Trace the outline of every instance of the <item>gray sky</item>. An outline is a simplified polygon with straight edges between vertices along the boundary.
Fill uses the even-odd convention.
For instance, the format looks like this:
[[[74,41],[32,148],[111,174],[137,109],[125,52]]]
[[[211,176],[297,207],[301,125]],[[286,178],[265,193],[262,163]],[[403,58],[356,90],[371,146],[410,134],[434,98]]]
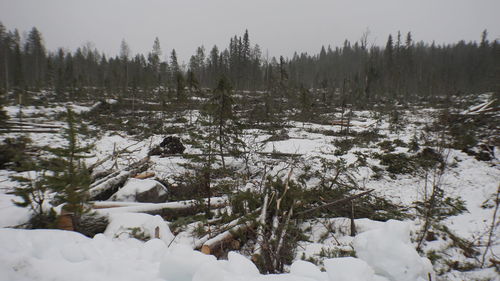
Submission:
[[[404,34],[411,30],[414,40],[430,42],[435,39],[436,43],[478,40],[483,29],[488,29],[490,39],[500,38],[500,0],[286,0],[78,0],[0,0],[0,21],[9,29],[19,28],[20,32],[27,31],[35,26],[42,32],[48,49],[55,50],[58,46],[73,50],[90,40],[100,50],[109,55],[117,55],[122,38],[126,40],[134,54],[140,52],[145,54],[150,51],[155,37],[159,37],[164,56],[174,47],[181,60],[186,61],[202,43],[208,51],[216,43],[219,47],[226,47],[230,37],[235,34],[242,35],[245,29],[249,30],[252,44],[259,43],[265,55],[267,49],[270,56],[291,56],[294,51],[317,53],[322,45],[340,46],[345,39],[357,41],[365,30],[370,29],[369,42],[384,46],[389,33],[395,34],[399,29]]]

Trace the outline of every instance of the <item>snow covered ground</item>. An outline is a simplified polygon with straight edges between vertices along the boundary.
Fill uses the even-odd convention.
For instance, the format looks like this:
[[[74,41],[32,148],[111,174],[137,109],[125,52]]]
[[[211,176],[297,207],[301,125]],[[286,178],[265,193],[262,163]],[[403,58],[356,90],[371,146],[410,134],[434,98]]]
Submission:
[[[245,280],[376,281],[389,280],[394,281],[429,280],[429,273],[433,280],[500,280],[494,268],[468,270],[454,269],[447,263],[458,262],[462,264],[477,262],[477,258],[467,258],[455,242],[443,235],[425,243],[420,254],[415,251],[417,233],[423,226],[422,220],[378,222],[366,219],[356,220],[358,234],[355,238],[348,235],[349,219],[336,218],[319,221],[304,222],[303,228],[310,228],[310,241],[302,242],[297,250],[295,262],[289,268],[290,273],[278,275],[260,275],[251,261],[237,253],[230,253],[227,260],[217,260],[193,250],[193,240],[188,231],[180,233],[175,239],[169,228],[169,223],[157,216],[135,213],[131,208],[150,208],[146,205],[107,209],[101,213],[109,214],[111,223],[104,233],[89,239],[77,233],[58,230],[27,230],[7,228],[25,223],[30,215],[25,209],[12,205],[13,196],[5,193],[17,183],[9,178],[14,172],[0,169],[0,264],[0,280],[168,280],[172,281],[195,280]],[[441,222],[452,233],[478,246],[484,246],[494,213],[492,205],[500,180],[500,166],[497,159],[488,162],[480,161],[460,151],[450,149],[447,153],[448,168],[440,180],[444,192],[450,196],[458,196],[465,202],[466,212],[447,218]],[[337,129],[330,125],[290,122],[289,139],[265,142],[261,151],[300,154],[304,163],[316,165],[319,158],[333,161],[343,159],[348,165],[358,161],[357,151],[368,155],[382,150],[375,145],[357,147],[340,156],[331,145],[338,137],[319,132]],[[374,193],[395,203],[412,208],[414,203],[425,195],[425,181],[421,176],[405,175],[374,177],[376,172],[368,166],[359,168],[353,175],[360,186],[375,189]],[[146,156],[152,144],[160,143],[163,136],[155,136],[139,141],[133,140],[124,134],[106,133],[96,139],[85,139],[84,142],[95,144],[94,155],[86,161],[91,164],[103,159],[115,152],[126,148],[129,153],[122,157],[105,161],[98,169],[120,168]],[[399,139],[406,142],[427,123],[433,121],[436,111],[431,108],[406,113],[408,124],[399,133],[391,132],[387,120],[376,125],[391,140]],[[169,179],[184,172],[186,159],[179,157],[161,158],[153,155],[150,170],[160,178]],[[63,127],[63,122],[50,120],[50,116],[64,111],[65,107],[60,105],[49,109],[31,107],[23,109],[23,114],[30,118],[41,118]],[[39,145],[57,146],[64,141],[58,134],[32,133],[30,137]],[[352,130],[361,131],[378,121],[367,112],[357,112],[358,116],[366,120],[353,122]],[[494,233],[494,242],[488,257],[498,259],[500,248],[498,233]],[[118,194],[122,199],[141,190],[143,186],[130,186]],[[341,250],[356,252],[356,257],[331,258],[332,254]],[[134,239],[134,229],[141,229],[143,235],[152,239],[146,242]],[[259,133],[257,140],[262,141],[272,136],[250,129],[247,134]],[[18,108],[6,107],[10,116],[15,118]],[[425,256],[440,255],[434,266]],[[379,160],[368,158],[369,165],[379,165]],[[319,260],[320,267],[302,260]],[[277,172],[283,168],[283,163],[278,163],[273,170]],[[407,148],[397,147],[395,152],[407,152]],[[82,112],[89,108],[72,106]],[[154,239],[157,227],[160,239]],[[327,224],[337,230],[332,233]],[[187,152],[194,152],[188,145]]]
[[[227,260],[216,260],[214,256],[206,255],[194,250],[189,246],[181,244],[167,245],[173,236],[160,217],[155,217],[143,214],[122,214],[113,216],[107,230],[91,239],[78,233],[59,230],[34,230],[0,229],[0,280],[91,280],[124,281],[131,280],[204,281],[227,280],[249,281],[266,280],[296,281],[381,281],[385,280],[412,281],[422,281],[433,275],[432,266],[429,260],[418,255],[409,241],[409,224],[396,221],[390,221],[373,230],[365,232],[354,239],[353,246],[359,254],[359,258],[348,257],[324,260],[326,272],[321,272],[319,268],[308,262],[299,260],[292,264],[290,274],[268,275],[261,275],[255,265],[248,259],[235,252],[230,252]],[[124,227],[142,226],[151,235],[157,225],[163,226],[160,230],[160,239],[153,239],[143,242],[123,234]]]

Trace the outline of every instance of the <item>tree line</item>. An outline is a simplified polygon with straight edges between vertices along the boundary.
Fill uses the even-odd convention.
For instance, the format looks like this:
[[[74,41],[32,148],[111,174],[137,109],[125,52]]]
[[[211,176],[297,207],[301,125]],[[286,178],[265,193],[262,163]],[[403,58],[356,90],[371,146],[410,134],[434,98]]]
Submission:
[[[289,89],[322,89],[332,95],[340,94],[348,98],[367,101],[392,98],[415,99],[474,92],[498,91],[500,72],[500,52],[498,40],[488,41],[486,29],[481,35],[480,42],[460,42],[441,45],[414,40],[410,32],[403,36],[399,31],[395,36],[389,35],[385,46],[368,45],[368,32],[353,44],[347,40],[339,47],[321,47],[319,54],[296,53],[290,58],[264,57],[258,44],[251,45],[248,30],[241,36],[233,36],[225,49],[214,46],[209,52],[202,46],[198,47],[186,66],[179,63],[175,49],[171,51],[168,59],[162,59],[162,51],[158,37],[154,40],[151,51],[146,54],[137,54],[133,56],[125,40],[121,42],[119,55],[108,57],[88,43],[72,51],[61,48],[54,51],[47,51],[41,32],[34,26],[23,41],[18,30],[8,30],[0,22],[0,86],[4,91],[52,89],[59,93],[71,93],[83,88],[94,87],[105,89],[113,95],[127,95],[131,89],[164,89],[177,93],[178,99],[187,86],[191,89],[214,88],[221,77],[227,77],[235,90],[258,90],[285,92]]]

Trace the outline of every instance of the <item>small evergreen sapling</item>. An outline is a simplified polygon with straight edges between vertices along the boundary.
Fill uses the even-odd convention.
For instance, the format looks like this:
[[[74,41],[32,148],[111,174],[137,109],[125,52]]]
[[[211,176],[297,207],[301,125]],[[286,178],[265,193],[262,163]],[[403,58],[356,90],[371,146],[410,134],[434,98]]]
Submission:
[[[17,200],[13,200],[14,204],[20,207],[28,208],[31,213],[31,217],[27,227],[32,228],[48,228],[52,227],[55,220],[55,213],[53,209],[47,210],[46,205],[50,198],[49,194],[49,187],[46,181],[46,172],[39,163],[32,162],[24,165],[26,169],[30,171],[26,177],[18,176],[11,177],[20,183],[20,186],[15,187],[9,194],[15,195],[20,198]]]
[[[67,113],[67,122],[68,128],[65,129],[64,136],[67,142],[65,146],[57,148],[47,148],[47,150],[55,156],[48,167],[51,172],[45,176],[47,185],[49,185],[51,190],[55,192],[55,198],[57,203],[65,203],[65,210],[73,213],[77,220],[81,215],[87,211],[85,205],[88,200],[88,191],[91,180],[89,171],[82,159],[87,158],[85,154],[89,152],[92,146],[79,146],[77,138],[77,131],[75,127],[75,120],[72,110],[68,108]]]
[[[12,177],[22,184],[9,193],[20,197],[20,201],[13,201],[16,205],[28,208],[32,211],[32,217],[30,221],[30,227],[35,228],[47,228],[53,226],[55,219],[55,214],[53,210],[47,211],[46,205],[52,197],[55,199],[55,204],[65,204],[64,210],[73,213],[76,222],[88,210],[84,207],[88,200],[88,190],[90,183],[90,174],[82,159],[88,157],[83,154],[90,152],[91,146],[78,146],[77,135],[73,113],[68,107],[67,114],[67,120],[68,128],[64,131],[64,136],[67,143],[65,146],[58,148],[45,148],[46,151],[53,155],[47,159],[38,159],[38,161],[24,164],[24,170],[31,171],[28,177]],[[48,195],[53,192],[54,196]]]

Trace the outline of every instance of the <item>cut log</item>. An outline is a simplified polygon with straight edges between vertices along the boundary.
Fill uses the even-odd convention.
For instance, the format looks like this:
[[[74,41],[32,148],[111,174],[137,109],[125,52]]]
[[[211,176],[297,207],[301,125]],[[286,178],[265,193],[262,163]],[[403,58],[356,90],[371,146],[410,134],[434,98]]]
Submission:
[[[149,160],[149,157],[145,157],[124,170],[115,172],[91,184],[89,191],[91,200],[106,200],[110,198],[113,194],[117,192],[120,187],[125,183],[128,178],[147,169]]]
[[[140,213],[145,213],[153,215],[159,215],[168,220],[173,220],[183,216],[187,216],[194,215],[204,210],[197,200],[189,200],[183,201],[161,203],[147,203],[125,202],[118,202],[102,201],[93,203],[93,208],[98,210],[101,213],[121,213],[125,212]],[[215,197],[210,199],[212,200],[211,208],[214,209],[225,207],[228,203],[227,197]]]
[[[6,123],[11,126],[29,127],[33,127],[49,129],[60,129],[64,127],[65,126],[55,125],[45,124],[37,123],[25,122],[11,121],[7,121]]]
[[[145,179],[150,178],[155,176],[155,173],[153,172],[143,172],[145,173],[141,173],[134,176],[134,178],[139,179]]]
[[[63,210],[57,220],[57,228],[62,230],[73,231],[74,231],[73,214],[74,213],[67,212]]]
[[[11,128],[9,129],[0,129],[0,132],[5,133],[49,133],[54,134],[59,132],[59,130],[43,129],[29,129],[15,128]]]
[[[279,158],[280,157],[300,157],[304,154],[290,153],[272,152],[258,152],[259,155],[263,155],[266,156]]]
[[[91,185],[89,192],[91,200],[106,200],[116,192],[126,181],[130,177],[132,173],[131,171],[121,171],[117,174],[113,173],[115,174],[109,175],[112,177],[106,177],[107,179],[96,185]]]
[[[348,126],[349,123],[347,121],[343,120],[339,120],[337,121],[333,121],[332,120],[331,125],[336,126]]]
[[[240,246],[240,242],[236,238],[234,234],[235,232],[244,231],[248,230],[252,224],[249,222],[245,222],[247,223],[237,225],[230,229],[224,232],[205,242],[201,248],[201,252],[208,255],[213,255],[217,257],[221,257],[227,250],[237,250]]]

